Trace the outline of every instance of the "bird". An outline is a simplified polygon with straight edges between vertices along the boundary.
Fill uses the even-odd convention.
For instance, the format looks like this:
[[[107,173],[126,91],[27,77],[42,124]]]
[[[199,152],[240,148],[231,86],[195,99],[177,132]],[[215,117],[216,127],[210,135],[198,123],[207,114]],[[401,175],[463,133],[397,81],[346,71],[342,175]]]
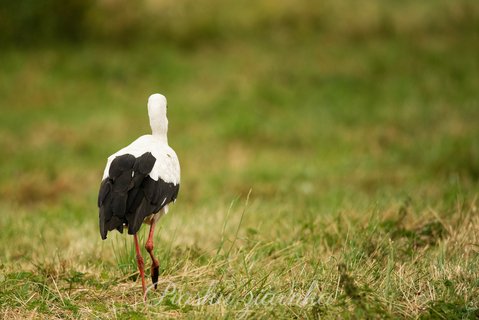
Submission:
[[[153,241],[155,227],[159,219],[168,212],[170,204],[176,202],[180,185],[180,166],[178,158],[175,152],[168,144],[167,134],[168,129],[167,108],[167,99],[163,94],[155,93],[148,98],[147,107],[152,134],[147,134],[140,137],[127,146],[109,156],[107,162],[102,179],[98,196],[99,218],[99,226],[101,238],[105,240],[109,231],[118,230],[121,234],[125,228],[129,234],[133,235],[137,264],[142,284],[143,298],[146,302],[147,292],[144,269],[144,261],[139,247],[138,232],[143,223],[151,226],[145,247],[151,258],[151,279],[156,290],[159,277],[159,261],[154,257],[153,250],[154,246]]]

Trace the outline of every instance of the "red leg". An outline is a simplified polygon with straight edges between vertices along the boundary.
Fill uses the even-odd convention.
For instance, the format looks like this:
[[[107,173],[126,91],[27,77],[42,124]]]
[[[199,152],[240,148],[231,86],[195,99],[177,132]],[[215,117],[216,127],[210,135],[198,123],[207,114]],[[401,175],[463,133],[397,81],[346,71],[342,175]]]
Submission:
[[[159,275],[159,264],[158,260],[154,257],[153,252],[153,240],[154,230],[156,222],[152,221],[150,228],[149,234],[145,247],[148,252],[150,256],[152,261],[151,272],[152,281],[156,290],[157,286]]]
[[[137,262],[139,270],[142,283],[143,294],[143,298],[145,302],[146,300],[146,287],[144,271],[144,261],[141,255],[137,234],[135,232],[134,237],[134,238],[136,253]]]

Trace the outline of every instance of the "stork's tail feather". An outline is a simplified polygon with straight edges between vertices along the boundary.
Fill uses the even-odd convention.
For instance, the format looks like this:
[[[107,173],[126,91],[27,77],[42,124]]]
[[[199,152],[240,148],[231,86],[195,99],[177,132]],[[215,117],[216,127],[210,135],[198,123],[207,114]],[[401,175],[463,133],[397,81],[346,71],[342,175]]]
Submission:
[[[115,158],[111,163],[109,170],[109,176],[102,181],[98,199],[100,227],[100,232],[102,239],[106,239],[108,231],[116,230],[123,232],[124,225],[128,225],[129,234],[135,234],[140,228],[144,218],[151,213],[149,203],[143,204],[145,198],[143,190],[141,188],[145,178],[152,169],[156,160],[149,151],[136,159],[132,154],[126,154]]]

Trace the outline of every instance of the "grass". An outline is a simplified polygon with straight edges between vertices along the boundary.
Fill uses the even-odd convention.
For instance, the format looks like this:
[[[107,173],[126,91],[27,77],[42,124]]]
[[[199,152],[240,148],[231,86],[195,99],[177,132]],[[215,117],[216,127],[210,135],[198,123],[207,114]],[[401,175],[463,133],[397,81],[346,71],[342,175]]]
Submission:
[[[398,15],[392,22],[395,33],[366,24],[366,12],[353,23],[364,28],[315,31],[266,35],[238,34],[191,47],[169,43],[141,43],[126,47],[96,44],[28,49],[9,48],[1,52],[0,79],[0,228],[0,311],[3,318],[114,318],[118,319],[183,318],[352,318],[476,319],[479,315],[479,232],[478,228],[479,130],[477,32],[460,19],[454,25],[439,12],[423,28],[417,15],[412,15],[414,31]],[[161,221],[155,244],[162,271],[158,290],[149,293],[149,302],[143,304],[130,237],[112,232],[107,241],[100,241],[97,223],[96,195],[106,157],[148,130],[145,103],[150,92],[163,92],[169,98],[170,142],[179,155],[182,167],[182,185],[177,203]]]

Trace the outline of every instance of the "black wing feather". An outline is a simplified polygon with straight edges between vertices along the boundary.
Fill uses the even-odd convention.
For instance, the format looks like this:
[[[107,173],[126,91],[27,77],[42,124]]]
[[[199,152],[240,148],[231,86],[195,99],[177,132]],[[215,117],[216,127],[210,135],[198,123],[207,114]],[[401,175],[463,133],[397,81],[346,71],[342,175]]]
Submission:
[[[128,225],[128,234],[135,234],[139,229],[144,220],[148,215],[158,212],[167,204],[175,200],[179,190],[179,184],[167,183],[160,178],[158,181],[153,180],[149,175],[157,159],[149,152],[148,152],[137,158],[130,154],[127,154],[116,157],[112,162],[109,169],[109,176],[102,181],[100,188],[98,199],[100,232],[102,239],[106,239],[108,231],[117,230],[123,233],[123,227]]]

